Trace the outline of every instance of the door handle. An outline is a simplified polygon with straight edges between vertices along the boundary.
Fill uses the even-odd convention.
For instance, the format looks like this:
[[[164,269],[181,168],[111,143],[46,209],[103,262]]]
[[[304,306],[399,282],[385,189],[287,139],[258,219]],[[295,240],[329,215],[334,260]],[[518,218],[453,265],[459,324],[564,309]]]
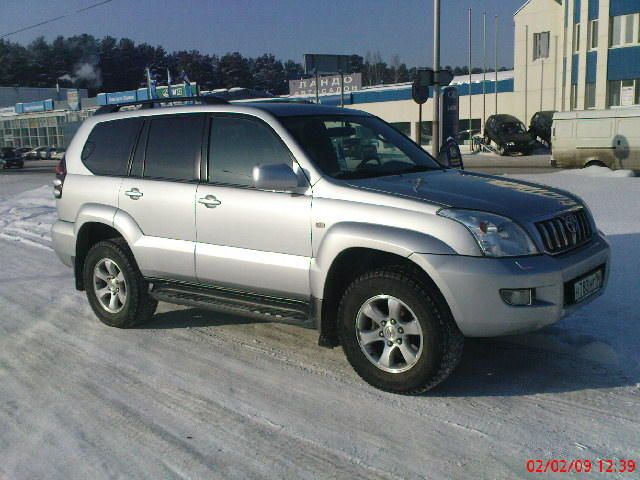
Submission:
[[[207,195],[207,196],[199,198],[198,201],[199,203],[204,205],[207,208],[215,208],[220,205],[221,205],[222,202],[212,195]]]
[[[130,197],[133,200],[137,200],[144,195],[142,194],[144,193],[140,192],[137,188],[133,188],[124,192],[126,196]]]

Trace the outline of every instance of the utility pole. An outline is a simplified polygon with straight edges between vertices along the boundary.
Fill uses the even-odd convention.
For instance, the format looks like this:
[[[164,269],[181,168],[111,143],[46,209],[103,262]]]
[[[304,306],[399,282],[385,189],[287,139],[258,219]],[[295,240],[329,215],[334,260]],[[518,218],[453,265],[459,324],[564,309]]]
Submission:
[[[482,82],[483,88],[482,87],[483,97],[483,112],[481,122],[481,130],[483,129],[486,118],[486,72],[487,68],[486,61],[486,12],[483,12],[483,84]]]
[[[432,155],[437,158],[440,147],[440,90],[439,81],[436,81],[434,87],[434,102],[432,124]],[[433,66],[433,70],[437,78],[439,77],[440,65],[440,0],[434,0],[434,43]]]
[[[469,47],[469,87],[468,91],[469,97],[469,120],[468,124],[469,126],[469,130],[472,130],[472,75],[472,14],[472,10],[473,9],[469,8],[468,13],[468,25]]]
[[[494,70],[495,78],[494,88],[495,96],[495,109],[494,114],[498,114],[498,15],[495,15],[494,21],[495,25],[495,39],[494,50],[495,72]]]

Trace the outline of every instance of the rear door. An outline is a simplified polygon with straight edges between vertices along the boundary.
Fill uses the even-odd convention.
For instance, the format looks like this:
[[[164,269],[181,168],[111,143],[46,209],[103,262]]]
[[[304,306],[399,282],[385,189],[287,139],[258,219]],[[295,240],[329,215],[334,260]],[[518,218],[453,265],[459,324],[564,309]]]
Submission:
[[[309,275],[311,255],[311,192],[300,194],[260,190],[252,186],[253,166],[260,164],[287,163],[299,172],[301,184],[307,181],[286,146],[272,129],[264,122],[254,117],[240,115],[220,114],[211,118],[208,152],[208,181],[198,186],[196,209],[197,239],[196,252],[196,267],[198,280],[204,283],[289,298],[309,299]]]
[[[616,154],[616,158],[619,160],[621,168],[629,169],[640,170],[640,117],[623,117],[618,120],[617,133],[614,139]]]
[[[132,248],[144,276],[190,281],[195,279],[194,257],[196,236],[195,223],[195,197],[199,175],[203,128],[206,116],[202,114],[184,114],[154,116],[147,119],[132,161],[130,176],[122,181],[119,196],[119,209],[132,217],[143,233],[142,237]]]

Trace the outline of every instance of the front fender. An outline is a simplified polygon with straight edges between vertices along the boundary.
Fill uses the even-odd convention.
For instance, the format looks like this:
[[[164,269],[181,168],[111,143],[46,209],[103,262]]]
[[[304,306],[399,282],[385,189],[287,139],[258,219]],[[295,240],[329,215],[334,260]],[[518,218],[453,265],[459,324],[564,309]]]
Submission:
[[[312,297],[323,298],[324,289],[327,276],[332,264],[339,254],[350,248],[365,248],[397,255],[407,258],[416,252],[446,255],[447,254],[457,254],[452,248],[442,241],[431,235],[415,231],[394,227],[367,223],[351,222],[344,222],[332,226],[324,236],[311,263],[310,280]]]

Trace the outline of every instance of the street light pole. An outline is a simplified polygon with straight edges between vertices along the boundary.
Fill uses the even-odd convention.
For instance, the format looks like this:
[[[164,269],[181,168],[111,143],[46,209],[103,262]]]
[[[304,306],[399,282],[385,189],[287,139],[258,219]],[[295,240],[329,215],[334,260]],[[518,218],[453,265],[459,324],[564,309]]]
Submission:
[[[432,153],[434,157],[437,157],[440,149],[440,89],[439,82],[437,79],[434,86],[434,100],[432,124]],[[434,0],[434,44],[433,65],[433,69],[436,79],[439,77],[440,63],[440,0]]]

